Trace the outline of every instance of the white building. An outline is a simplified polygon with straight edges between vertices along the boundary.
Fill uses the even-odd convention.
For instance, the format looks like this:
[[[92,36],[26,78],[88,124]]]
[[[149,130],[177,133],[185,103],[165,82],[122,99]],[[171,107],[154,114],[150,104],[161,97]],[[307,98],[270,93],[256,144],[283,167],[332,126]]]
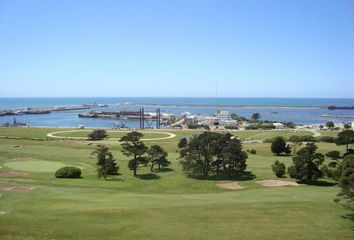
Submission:
[[[223,122],[222,120],[222,125],[233,127],[237,127],[237,120],[224,120]]]
[[[184,123],[188,125],[190,124],[194,124],[198,121],[197,120],[196,116],[192,115],[189,116],[184,119]]]
[[[284,124],[280,123],[273,123],[273,124],[275,127],[275,129],[283,129],[284,128]]]
[[[229,111],[217,111],[217,114],[216,115],[218,119],[220,122],[225,121],[226,121],[230,120],[230,116]]]

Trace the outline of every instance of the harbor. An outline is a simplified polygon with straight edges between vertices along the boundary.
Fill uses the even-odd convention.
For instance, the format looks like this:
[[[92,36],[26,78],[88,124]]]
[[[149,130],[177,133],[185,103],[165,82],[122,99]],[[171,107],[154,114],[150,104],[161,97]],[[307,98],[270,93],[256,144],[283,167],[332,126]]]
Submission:
[[[140,109],[144,107],[144,118],[146,127],[155,125],[156,121],[156,108],[161,109],[161,125],[174,127],[180,125],[182,116],[188,111],[192,116],[188,116],[188,121],[193,123],[193,117],[204,124],[214,121],[217,110],[225,111],[249,118],[256,112],[260,113],[263,120],[269,120],[277,122],[292,122],[306,125],[315,124],[319,125],[324,124],[328,121],[332,121],[337,124],[341,124],[353,121],[354,115],[354,111],[343,109],[337,109],[334,111],[327,108],[332,104],[338,106],[350,106],[354,105],[354,100],[332,99],[325,100],[321,99],[301,100],[297,99],[287,100],[287,102],[281,103],[282,107],[274,106],[279,104],[279,99],[263,99],[260,103],[258,99],[222,98],[218,100],[218,106],[208,107],[198,107],[195,105],[211,105],[214,99],[208,98],[197,98],[193,99],[181,98],[19,98],[7,99],[0,99],[0,125],[12,125],[15,116],[18,122],[25,123],[31,126],[74,127],[81,125],[88,127],[95,127],[114,128],[118,125],[123,125],[130,128],[140,128]],[[239,105],[241,103],[245,105],[241,107],[232,107],[224,108],[223,106],[227,105],[234,106]],[[270,106],[262,107],[260,106],[267,102]],[[139,102],[150,103],[150,104],[137,105]],[[291,107],[303,105],[303,108]],[[313,108],[309,106],[322,106],[317,108]],[[244,107],[256,105],[256,107]],[[167,107],[163,104],[169,104]],[[153,103],[161,103],[156,105]]]
[[[13,116],[27,114],[49,114],[52,112],[73,111],[77,110],[81,110],[97,108],[107,107],[110,105],[104,104],[100,104],[95,103],[91,104],[76,105],[68,106],[58,106],[43,108],[34,108],[28,107],[25,109],[20,109],[4,110],[0,111],[0,116]]]

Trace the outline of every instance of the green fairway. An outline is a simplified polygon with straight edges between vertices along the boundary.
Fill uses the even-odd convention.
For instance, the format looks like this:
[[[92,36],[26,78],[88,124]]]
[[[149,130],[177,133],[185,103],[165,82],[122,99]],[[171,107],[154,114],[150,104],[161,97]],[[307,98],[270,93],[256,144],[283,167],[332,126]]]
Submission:
[[[236,137],[237,135],[240,139],[247,140],[261,140],[273,138],[277,136],[281,136],[285,138],[288,138],[293,135],[305,136],[307,135],[311,136],[312,134],[313,133],[307,131],[281,130],[247,130],[245,131],[238,131],[232,132]]]
[[[91,131],[93,130],[64,130],[66,131],[55,132],[57,133],[52,133],[52,136],[57,137],[76,138],[80,137],[81,138],[88,138],[89,133],[93,132]],[[170,136],[166,133],[162,132],[163,133],[155,132],[146,132],[148,131],[144,132],[144,139],[164,138]],[[113,138],[117,140],[119,140],[122,136],[126,135],[129,131],[117,131],[107,130],[108,138]]]
[[[21,171],[40,172],[54,172],[58,169],[62,167],[67,166],[66,165],[60,162],[51,161],[35,160],[28,160],[24,161],[15,161],[4,163],[4,167],[5,166],[12,169]]]
[[[255,149],[258,153],[248,155],[246,174],[236,182],[244,188],[240,190],[227,190],[216,186],[217,180],[198,180],[187,178],[182,171],[178,161],[177,142],[183,137],[193,135],[199,131],[168,131],[177,135],[173,138],[146,142],[147,145],[158,144],[168,152],[171,166],[161,172],[151,172],[149,167],[139,167],[137,177],[133,177],[132,171],[128,170],[128,158],[122,155],[121,146],[116,140],[105,142],[110,148],[120,167],[120,175],[106,181],[96,177],[96,159],[91,153],[100,142],[94,143],[85,140],[53,139],[45,140],[48,133],[74,129],[0,128],[0,135],[8,134],[12,137],[24,136],[29,139],[0,139],[0,173],[16,171],[28,172],[26,176],[16,177],[0,176],[0,210],[7,213],[0,216],[0,239],[131,239],[280,239],[329,239],[353,239],[352,222],[342,217],[348,212],[333,200],[340,189],[329,179],[321,179],[328,185],[322,186],[303,185],[295,187],[265,187],[256,183],[259,179],[276,179],[270,166],[276,159],[289,166],[292,160],[291,156],[272,156],[269,143],[244,143],[244,150]],[[295,132],[287,131],[238,131],[233,134],[249,139],[268,138],[276,136],[287,137]],[[64,165],[82,167],[82,179],[56,179],[53,172]],[[331,150],[338,150],[344,152],[345,147],[329,143],[318,143],[319,152],[325,153]],[[5,191],[2,186],[9,185],[36,187],[32,191],[26,192]],[[167,135],[145,131],[145,138],[162,137]],[[304,131],[295,134],[312,134]],[[288,177],[282,180],[294,181]],[[38,137],[44,140],[31,140]]]

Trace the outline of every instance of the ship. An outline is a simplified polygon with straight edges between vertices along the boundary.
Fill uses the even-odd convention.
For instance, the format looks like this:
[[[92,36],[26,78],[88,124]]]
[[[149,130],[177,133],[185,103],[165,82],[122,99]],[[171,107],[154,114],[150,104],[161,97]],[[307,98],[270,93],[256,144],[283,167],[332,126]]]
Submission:
[[[354,110],[354,106],[339,106],[331,105],[327,107],[329,108],[327,109],[332,110]]]

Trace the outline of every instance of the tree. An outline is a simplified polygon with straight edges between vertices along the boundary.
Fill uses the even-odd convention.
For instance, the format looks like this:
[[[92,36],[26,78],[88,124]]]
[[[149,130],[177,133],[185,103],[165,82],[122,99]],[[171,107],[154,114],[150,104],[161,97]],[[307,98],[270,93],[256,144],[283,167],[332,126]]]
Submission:
[[[341,198],[339,199],[342,200],[346,201],[346,207],[353,211],[354,209],[354,154],[349,154],[351,155],[348,155],[343,159],[341,175],[340,174],[339,182],[338,184],[341,189],[340,193],[337,195]]]
[[[217,133],[207,132],[203,132],[203,133],[194,137],[188,144],[185,148],[180,150],[180,157],[182,165],[184,171],[188,173],[190,176],[201,175],[207,176],[212,169],[212,165],[214,154],[214,148],[212,147],[216,145],[216,137],[215,137]]]
[[[257,121],[261,118],[261,114],[259,113],[254,113],[255,114],[252,114],[251,118],[253,119],[251,120]]]
[[[215,136],[216,140],[215,139],[216,143],[213,146],[213,152],[215,155],[215,159],[213,162],[213,164],[216,168],[216,174],[219,174],[222,166],[224,162],[225,156],[225,150],[224,152],[225,146],[227,146],[229,144],[233,136],[232,134],[228,133],[224,134],[218,134]]]
[[[342,157],[339,151],[330,151],[325,154],[325,156],[331,158],[331,160],[328,164],[328,166],[326,170],[327,176],[332,178],[337,181],[338,181],[339,178],[341,174],[342,164],[342,160],[340,160]]]
[[[316,144],[312,143],[307,143],[306,146],[298,151],[296,156],[293,157],[293,165],[288,168],[288,171],[291,177],[304,181],[309,183],[309,182],[313,181],[322,176],[322,172],[320,171],[320,167],[324,161],[324,155],[316,152],[317,148],[318,148]]]
[[[134,176],[137,176],[137,169],[140,164],[145,164],[147,163],[147,159],[143,156],[146,152],[147,151],[147,147],[145,145],[141,140],[142,136],[144,135],[138,132],[134,131],[133,131],[124,136],[119,141],[123,141],[122,145],[123,151],[122,151],[124,155],[130,157],[134,157],[128,162],[128,166],[130,170],[133,170]]]
[[[246,152],[242,150],[242,143],[232,135],[228,133],[224,134],[213,132],[205,132],[201,134],[194,136],[188,143],[186,147],[180,150],[180,158],[183,169],[189,176],[207,176],[214,173],[219,174],[225,172],[231,174],[244,171],[246,168],[246,162],[247,156]]]
[[[352,130],[345,130],[339,133],[338,134],[335,142],[336,142],[337,145],[345,145],[346,147],[346,152],[350,151],[349,150],[349,145],[354,143],[354,131]]]
[[[349,129],[352,127],[351,124],[347,123],[345,124],[344,125],[344,129],[348,130]]]
[[[184,148],[186,147],[188,142],[186,138],[182,138],[182,140],[181,138],[178,144],[178,147],[179,149]]]
[[[284,176],[286,172],[286,168],[285,164],[280,162],[277,159],[272,166],[272,169],[276,176],[278,177],[282,177]]]
[[[154,166],[157,165],[159,170],[163,167],[170,165],[170,163],[167,159],[168,153],[164,151],[165,150],[158,145],[152,145],[147,151],[148,157],[147,157],[149,162],[151,162],[151,171],[153,171]]]
[[[98,177],[104,177],[105,180],[107,180],[107,176],[111,176],[119,174],[118,173],[119,167],[116,162],[112,154],[109,150],[109,148],[103,145],[98,145],[96,150],[91,154],[93,154],[97,156],[97,161],[96,166],[97,164],[97,169]]]
[[[97,130],[93,130],[93,132],[91,132],[88,136],[89,140],[95,141],[105,139],[108,135],[106,131],[102,129],[95,129]]]
[[[286,141],[281,137],[275,137],[272,142],[271,146],[271,150],[274,154],[279,155],[283,153],[287,154],[287,155],[291,153],[291,147],[288,145],[286,145]]]
[[[333,130],[333,129],[335,126],[333,121],[330,121],[326,123],[326,127],[329,129]]]
[[[233,113],[231,115],[231,119],[234,120],[239,120],[239,116],[237,114]]]
[[[224,169],[227,169],[228,174],[230,175],[233,173],[238,172],[242,172],[246,169],[247,165],[246,166],[246,161],[248,157],[246,152],[242,150],[242,146],[241,141],[235,138],[232,138],[229,143],[225,146],[224,150],[224,154],[223,165]]]
[[[299,136],[295,135],[294,135],[290,137],[289,140],[289,141],[293,143],[293,155],[297,154],[296,153],[297,148],[301,143],[302,142]]]

